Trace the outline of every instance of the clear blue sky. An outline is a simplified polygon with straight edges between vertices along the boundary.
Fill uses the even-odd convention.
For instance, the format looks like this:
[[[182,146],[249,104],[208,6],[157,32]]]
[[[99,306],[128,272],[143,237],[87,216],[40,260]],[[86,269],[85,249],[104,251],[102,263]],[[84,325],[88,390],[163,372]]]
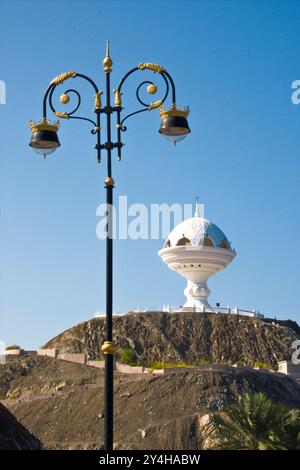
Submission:
[[[113,64],[112,83],[114,87],[125,72],[142,61],[161,64],[168,68],[176,83],[178,104],[191,106],[190,123],[192,134],[175,149],[158,134],[159,119],[156,111],[129,120],[123,162],[114,161],[115,195],[127,195],[129,203],[190,203],[197,196],[205,205],[205,215],[219,225],[231,241],[238,254],[231,266],[210,281],[211,302],[259,310],[271,316],[300,320],[299,299],[299,169],[300,106],[291,104],[291,82],[300,78],[300,3],[295,1],[209,1],[159,2],[43,1],[1,1],[1,79],[7,83],[7,105],[1,105],[1,337],[7,344],[18,343],[25,347],[37,347],[64,329],[86,319],[105,308],[105,243],[96,238],[96,208],[105,198],[103,184],[105,173],[104,163],[98,167],[89,126],[79,122],[63,122],[60,131],[61,148],[46,161],[38,158],[28,146],[30,135],[28,120],[41,118],[42,96],[51,78],[64,71],[75,69],[94,78],[101,88],[105,85],[102,64],[106,38],[110,38]],[[115,311],[126,311],[132,308],[182,304],[185,280],[167,269],[156,254],[162,244],[161,240],[122,240],[115,243]],[[133,87],[129,86],[122,99],[128,111],[136,109]],[[89,111],[92,107],[88,88],[81,87]]]

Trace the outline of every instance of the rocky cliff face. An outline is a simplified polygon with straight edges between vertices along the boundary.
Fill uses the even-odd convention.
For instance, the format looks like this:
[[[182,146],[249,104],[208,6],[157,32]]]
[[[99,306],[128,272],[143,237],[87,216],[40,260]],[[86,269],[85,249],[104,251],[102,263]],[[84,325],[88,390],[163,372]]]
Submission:
[[[292,351],[291,346],[293,341],[300,338],[295,329],[289,326],[281,326],[278,321],[273,324],[256,318],[233,315],[184,313],[174,314],[160,312],[150,313],[132,313],[114,319],[114,340],[119,348],[132,348],[140,360],[145,362],[150,361],[175,362],[181,361],[192,363],[203,360],[211,362],[224,362],[231,363],[242,362],[250,365],[258,361],[274,366],[279,360],[290,359]],[[87,352],[92,359],[100,356],[100,348],[105,339],[105,319],[93,319],[70,328],[48,342],[47,347],[57,347],[69,352]]]

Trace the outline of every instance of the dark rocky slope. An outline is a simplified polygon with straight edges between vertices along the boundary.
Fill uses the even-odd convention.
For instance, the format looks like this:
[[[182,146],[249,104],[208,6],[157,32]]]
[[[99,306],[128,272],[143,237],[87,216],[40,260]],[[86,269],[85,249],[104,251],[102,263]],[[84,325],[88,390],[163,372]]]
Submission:
[[[31,434],[0,402],[0,450],[37,450],[41,448],[40,441]]]
[[[115,440],[117,448],[128,449],[196,449],[207,448],[212,445],[206,435],[208,415],[222,409],[224,405],[232,402],[248,392],[264,392],[273,400],[291,407],[300,407],[300,385],[293,380],[287,377],[262,371],[254,371],[220,366],[218,370],[180,372],[165,376],[137,378],[115,376]],[[18,379],[16,384],[11,382],[11,393],[17,384],[19,399],[5,400],[6,404],[22,424],[39,438],[46,449],[98,449],[102,447],[103,437],[103,374],[99,369],[97,380],[90,376],[90,369],[86,366],[77,365],[73,368],[63,361],[49,359],[34,366],[36,370],[35,375],[30,378],[40,387],[39,374],[43,369],[44,381],[48,370],[60,380],[61,371],[66,365],[64,377],[65,385],[53,390],[51,396],[39,394],[28,399],[26,390],[30,376]],[[78,382],[78,377],[85,378],[86,383]],[[60,370],[56,375],[56,369]]]
[[[159,312],[153,313],[132,313],[114,319],[114,338],[118,348],[133,348],[138,358],[143,361],[160,361],[165,362],[182,361],[193,363],[203,359],[212,362],[225,362],[232,363],[241,362],[248,364],[258,361],[274,366],[279,360],[290,359],[292,342],[300,337],[296,332],[295,325],[280,326],[277,321],[273,324],[256,318],[245,317],[237,315],[203,314],[188,313],[172,314]],[[105,338],[105,319],[92,319],[70,328],[48,342],[47,347],[57,347],[68,352],[88,352],[91,358],[99,357],[101,346]]]
[[[84,368],[79,364],[62,361],[57,361],[47,357],[31,356],[24,357],[20,356],[12,356],[7,359],[6,364],[0,366],[0,396],[2,400],[7,398],[16,399],[20,397],[24,397],[28,398],[39,393],[44,397],[46,393],[50,395],[58,389],[75,384],[93,384],[100,380],[99,370],[92,368]]]

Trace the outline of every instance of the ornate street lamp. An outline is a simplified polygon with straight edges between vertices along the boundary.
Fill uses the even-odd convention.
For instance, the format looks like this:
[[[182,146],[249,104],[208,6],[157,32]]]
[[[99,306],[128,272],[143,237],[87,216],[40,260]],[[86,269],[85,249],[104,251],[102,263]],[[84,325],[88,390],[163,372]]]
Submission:
[[[93,127],[91,133],[96,135],[96,141],[97,161],[101,162],[101,150],[107,150],[107,175],[105,179],[107,214],[106,259],[106,340],[101,348],[105,358],[105,370],[104,445],[106,450],[113,450],[113,368],[115,348],[112,335],[113,317],[113,259],[112,218],[113,190],[115,183],[112,177],[112,164],[111,159],[113,149],[117,148],[117,158],[121,161],[121,151],[124,144],[121,139],[122,132],[127,130],[123,123],[130,117],[142,112],[159,108],[161,120],[161,125],[159,132],[175,144],[185,138],[190,131],[187,120],[189,107],[179,108],[176,103],[175,85],[172,78],[165,68],[151,63],[142,63],[132,69],[123,77],[118,86],[113,92],[115,96],[113,107],[111,103],[111,95],[110,78],[112,63],[109,48],[109,41],[107,41],[106,56],[103,61],[106,84],[105,104],[103,107],[101,97],[104,93],[99,90],[95,82],[87,76],[73,71],[63,73],[52,80],[44,96],[43,103],[43,116],[40,122],[30,122],[32,137],[29,145],[39,154],[45,158],[56,150],[60,145],[57,134],[60,125],[59,121],[52,122],[47,119],[47,102],[51,110],[58,118],[67,119],[79,119],[91,123]],[[143,101],[140,96],[140,89],[147,85],[147,91],[150,95],[157,93],[157,86],[151,81],[142,81],[136,89],[136,97],[142,108],[125,116],[121,120],[122,106],[122,92],[123,86],[128,77],[135,72],[149,70],[161,76],[165,86],[165,93],[161,99],[148,104]],[[95,120],[75,115],[81,104],[81,96],[79,92],[72,88],[66,90],[60,97],[60,103],[67,104],[70,100],[70,95],[75,95],[77,100],[76,105],[70,113],[62,112],[55,109],[52,102],[53,94],[57,86],[71,78],[81,78],[90,84],[94,92],[94,111],[96,115]],[[101,129],[100,125],[101,115],[106,115],[106,142],[101,145]],[[112,116],[116,112],[116,141],[112,141]],[[171,87],[172,103],[168,110],[162,107],[169,94]]]

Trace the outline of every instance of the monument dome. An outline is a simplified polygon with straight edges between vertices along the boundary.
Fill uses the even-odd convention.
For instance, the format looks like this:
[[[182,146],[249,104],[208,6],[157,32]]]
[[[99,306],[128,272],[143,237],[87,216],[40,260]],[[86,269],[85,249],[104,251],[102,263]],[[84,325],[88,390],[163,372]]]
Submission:
[[[165,242],[163,247],[158,253],[166,265],[172,270],[178,273],[187,279],[187,286],[184,292],[187,300],[182,309],[187,310],[193,310],[201,312],[206,311],[214,311],[207,301],[210,291],[207,286],[207,281],[211,276],[227,267],[235,257],[236,253],[222,230],[216,225],[208,219],[201,217],[197,205],[194,217],[185,220],[178,224],[170,233]]]

